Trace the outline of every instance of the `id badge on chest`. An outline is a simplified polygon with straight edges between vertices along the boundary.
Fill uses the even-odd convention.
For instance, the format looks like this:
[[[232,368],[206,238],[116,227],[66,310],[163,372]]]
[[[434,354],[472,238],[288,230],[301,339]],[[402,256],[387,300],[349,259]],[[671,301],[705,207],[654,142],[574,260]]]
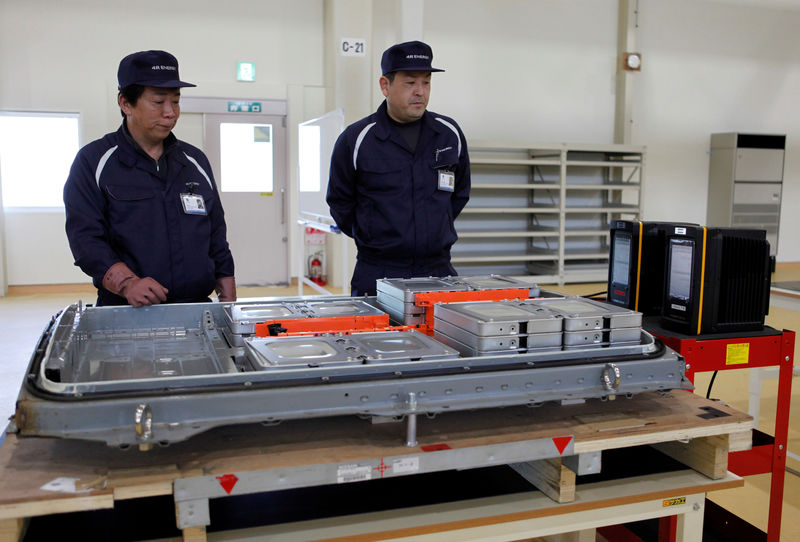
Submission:
[[[207,213],[204,200],[201,195],[189,193],[181,193],[180,196],[181,202],[183,209],[186,214],[201,215],[206,215]]]
[[[455,179],[453,171],[443,170],[439,170],[438,177],[438,189],[441,190],[452,192],[454,191]]]

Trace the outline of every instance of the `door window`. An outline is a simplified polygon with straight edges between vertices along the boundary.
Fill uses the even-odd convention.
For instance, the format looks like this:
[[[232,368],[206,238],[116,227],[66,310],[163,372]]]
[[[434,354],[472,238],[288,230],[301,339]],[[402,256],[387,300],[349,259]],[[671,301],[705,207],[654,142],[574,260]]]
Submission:
[[[273,141],[271,124],[237,123],[230,123],[224,122],[219,124],[220,134],[220,188],[222,192],[247,192],[272,193],[274,188],[273,183]]]

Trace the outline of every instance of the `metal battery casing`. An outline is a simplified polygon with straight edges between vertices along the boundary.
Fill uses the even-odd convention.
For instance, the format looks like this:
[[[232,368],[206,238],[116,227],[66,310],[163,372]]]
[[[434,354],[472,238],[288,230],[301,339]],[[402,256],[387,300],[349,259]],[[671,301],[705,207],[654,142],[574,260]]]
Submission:
[[[485,351],[516,350],[522,348],[520,344],[522,338],[518,335],[503,335],[481,336],[471,333],[445,321],[435,319],[434,324],[434,330],[453,338],[475,349]]]
[[[251,335],[255,333],[257,324],[273,320],[307,318],[317,318],[351,316],[370,316],[383,314],[380,310],[362,300],[356,299],[321,301],[276,302],[225,305],[224,310],[228,327],[233,334],[246,335]]]
[[[378,279],[376,282],[376,289],[379,300],[382,294],[394,298],[404,303],[414,303],[416,294],[426,292],[444,292],[465,291],[470,289],[467,284],[454,281],[449,277],[442,278],[432,277],[418,277],[409,279],[391,278]]]
[[[354,333],[347,335],[303,336],[295,337],[259,337],[246,339],[246,354],[255,367],[263,369],[278,367],[330,367],[387,362],[450,359],[458,357],[458,353],[425,335],[414,330],[404,331],[394,331]]]
[[[290,303],[280,302],[275,303],[235,305],[227,305],[223,308],[228,326],[232,333],[237,334],[251,334],[255,333],[255,324],[264,322],[268,320],[294,318],[301,318],[306,317]]]
[[[568,297],[559,299],[539,299],[526,302],[534,305],[546,308],[563,317],[563,328],[565,332],[592,329],[604,329],[641,327],[642,314],[632,310],[580,297]]]
[[[468,345],[438,330],[434,329],[434,338],[438,341],[454,349],[459,352],[462,357],[474,357],[495,356],[508,354],[511,355],[520,354],[525,352],[525,348],[507,349],[509,348],[495,349],[491,348],[483,349],[474,346]],[[506,340],[513,339],[517,340],[517,337],[505,337]]]
[[[563,332],[563,342],[564,346],[569,346],[595,344],[602,343],[607,344],[626,343],[638,340],[641,334],[641,328],[618,328],[607,330],[587,330]]]
[[[379,307],[390,315],[393,320],[409,325],[419,325],[425,323],[425,309],[415,304],[417,293],[469,291],[469,288],[466,284],[455,282],[448,277],[443,278],[431,277],[417,277],[408,279],[394,278],[377,279],[376,284],[377,296],[376,300]]]
[[[562,328],[561,317],[545,308],[531,306],[519,301],[478,301],[441,304],[434,305],[434,318],[447,322],[474,334],[483,336],[496,335],[515,335],[521,333],[545,333],[560,332]]]
[[[661,390],[692,388],[685,376],[685,360],[643,331],[640,340],[631,345],[587,346],[485,353],[442,359],[372,363],[311,367],[295,366],[255,367],[243,348],[231,347],[219,333],[227,326],[221,303],[155,305],[143,308],[70,306],[48,324],[35,350],[17,401],[16,428],[20,435],[84,439],[119,446],[154,443],[175,443],[212,428],[224,425],[348,415],[391,417],[499,407],[582,398],[594,398]],[[187,337],[184,354],[211,359],[219,365],[205,374],[148,373],[142,378],[132,374],[117,380],[97,380],[82,371],[80,361],[114,360],[111,352],[86,357],[86,341],[99,340],[98,347],[109,344],[100,332],[125,333],[150,345],[163,329],[175,330],[170,336]],[[137,433],[134,414],[143,407],[152,414],[152,434],[148,437]],[[619,387],[609,388],[605,373],[611,364],[618,365],[622,376]],[[172,337],[147,356],[156,364],[170,348]],[[408,402],[409,391],[425,391],[417,394],[413,409]]]
[[[484,351],[519,350],[529,350],[534,348],[551,347],[562,347],[562,332],[509,335],[503,335],[483,336],[474,334],[445,321],[435,319],[434,330],[439,332],[477,350]]]
[[[408,325],[417,325],[426,323],[425,309],[416,304],[417,294],[424,293],[471,291],[486,291],[516,289],[527,289],[529,297],[536,297],[540,295],[541,291],[538,285],[534,283],[501,275],[490,274],[464,277],[436,277],[401,279],[379,279],[376,284],[378,306],[389,314],[395,321],[402,322]]]
[[[502,275],[490,274],[488,275],[483,275],[463,277],[452,277],[451,280],[461,283],[467,284],[471,290],[484,291],[512,289],[527,289],[529,293],[529,297],[537,297],[541,294],[538,284]]]

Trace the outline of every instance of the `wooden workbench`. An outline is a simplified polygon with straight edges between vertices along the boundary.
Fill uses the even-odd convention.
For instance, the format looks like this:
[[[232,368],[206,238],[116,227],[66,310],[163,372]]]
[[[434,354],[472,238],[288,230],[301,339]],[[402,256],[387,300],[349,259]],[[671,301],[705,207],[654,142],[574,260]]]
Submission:
[[[566,455],[591,455],[607,450],[649,444],[659,448],[702,474],[706,484],[689,483],[689,487],[669,487],[662,492],[617,489],[629,505],[636,500],[659,499],[664,495],[698,493],[742,485],[742,480],[727,474],[727,452],[749,447],[752,417],[683,390],[663,395],[654,392],[603,402],[595,400],[573,405],[546,404],[537,408],[521,407],[455,412],[418,420],[418,447],[405,447],[402,423],[375,424],[354,417],[301,420],[270,426],[253,425],[218,428],[177,444],[144,452],[109,448],[105,444],[45,438],[21,438],[9,433],[0,451],[0,536],[12,541],[19,538],[26,518],[57,513],[113,508],[115,501],[161,495],[174,495],[179,516],[183,505],[201,503],[216,497],[427,472],[449,468],[468,468],[510,463],[550,497],[551,515],[586,510],[593,490],[609,501],[608,489],[575,490],[575,474],[562,463],[559,451],[550,460],[540,453],[527,462],[524,451],[552,443]],[[186,539],[205,540],[205,525],[193,525],[181,516],[177,519]],[[74,479],[77,492],[49,491],[42,487],[58,478]],[[528,515],[533,518],[543,506],[528,498]],[[444,458],[446,466],[425,468],[436,457]],[[428,532],[438,532],[457,527],[443,523],[440,529],[427,525]],[[301,480],[301,473],[317,473]]]

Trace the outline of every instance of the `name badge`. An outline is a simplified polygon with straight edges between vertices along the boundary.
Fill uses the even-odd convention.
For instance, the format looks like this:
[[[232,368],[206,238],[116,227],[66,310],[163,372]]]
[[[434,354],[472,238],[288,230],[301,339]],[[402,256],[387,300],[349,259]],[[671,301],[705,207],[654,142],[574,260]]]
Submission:
[[[182,193],[180,196],[181,202],[183,209],[186,214],[202,215],[206,215],[207,213],[204,200],[201,195],[194,194]]]
[[[442,190],[452,192],[454,191],[455,179],[453,171],[444,171],[439,171],[438,184],[439,190]]]

